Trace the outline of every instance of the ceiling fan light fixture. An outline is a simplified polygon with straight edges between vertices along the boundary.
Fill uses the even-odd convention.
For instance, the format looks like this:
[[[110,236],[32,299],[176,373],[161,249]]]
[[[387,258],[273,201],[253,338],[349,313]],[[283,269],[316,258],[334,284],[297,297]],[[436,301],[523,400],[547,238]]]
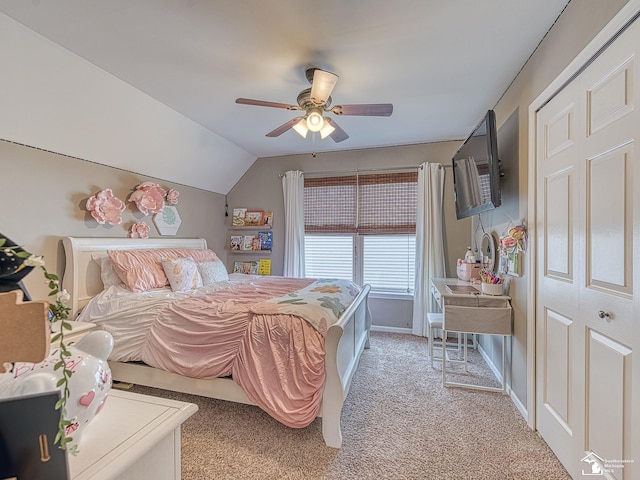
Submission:
[[[309,130],[313,132],[319,132],[323,127],[325,123],[322,114],[317,111],[313,111],[308,114],[306,121],[306,125]]]
[[[323,127],[320,131],[321,139],[324,139],[335,131],[335,127],[333,127],[329,121],[325,121]]]
[[[307,127],[306,121],[303,117],[300,121],[295,124],[292,128],[299,134],[305,139],[309,130]]]

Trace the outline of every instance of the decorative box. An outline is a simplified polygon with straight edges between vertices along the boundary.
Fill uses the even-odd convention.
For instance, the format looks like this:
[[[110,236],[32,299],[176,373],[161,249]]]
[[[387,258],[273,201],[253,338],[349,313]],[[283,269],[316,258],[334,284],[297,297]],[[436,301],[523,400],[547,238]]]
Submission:
[[[478,263],[459,263],[457,266],[457,275],[460,280],[466,281],[470,281],[474,279],[480,279],[480,273],[482,269],[482,264]]]

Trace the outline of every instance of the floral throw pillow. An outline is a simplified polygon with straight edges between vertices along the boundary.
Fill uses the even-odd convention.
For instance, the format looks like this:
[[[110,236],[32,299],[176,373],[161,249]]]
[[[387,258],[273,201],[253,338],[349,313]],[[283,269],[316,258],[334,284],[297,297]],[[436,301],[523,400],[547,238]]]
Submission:
[[[200,262],[196,264],[202,278],[203,285],[206,286],[211,285],[217,282],[229,280],[229,276],[225,266],[221,260],[219,259],[213,261]]]
[[[176,292],[194,290],[203,286],[202,278],[200,274],[196,263],[192,257],[180,257],[178,258],[169,258],[162,261],[162,265],[171,287],[172,291]]]

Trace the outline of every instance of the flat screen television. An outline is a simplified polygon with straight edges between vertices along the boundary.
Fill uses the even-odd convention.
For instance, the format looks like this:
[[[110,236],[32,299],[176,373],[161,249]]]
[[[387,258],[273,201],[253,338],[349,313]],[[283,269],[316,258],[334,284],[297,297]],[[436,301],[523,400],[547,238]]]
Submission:
[[[501,175],[498,154],[495,113],[490,109],[480,123],[453,156],[453,166],[454,194],[457,218],[460,219],[472,216],[495,208],[501,205],[500,182]]]

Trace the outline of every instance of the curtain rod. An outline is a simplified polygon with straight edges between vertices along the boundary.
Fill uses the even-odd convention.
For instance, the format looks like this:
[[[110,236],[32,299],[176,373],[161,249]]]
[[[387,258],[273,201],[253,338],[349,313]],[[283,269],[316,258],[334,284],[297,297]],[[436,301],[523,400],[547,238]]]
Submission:
[[[383,168],[363,169],[345,170],[327,171],[323,171],[303,172],[303,174],[308,175],[338,174],[349,173],[379,172],[384,171],[410,170],[415,169],[422,169],[422,164],[414,166],[402,166],[393,168],[387,167]],[[284,177],[284,173],[280,173],[278,176],[281,178]],[[442,164],[441,168],[446,168],[448,167]]]

